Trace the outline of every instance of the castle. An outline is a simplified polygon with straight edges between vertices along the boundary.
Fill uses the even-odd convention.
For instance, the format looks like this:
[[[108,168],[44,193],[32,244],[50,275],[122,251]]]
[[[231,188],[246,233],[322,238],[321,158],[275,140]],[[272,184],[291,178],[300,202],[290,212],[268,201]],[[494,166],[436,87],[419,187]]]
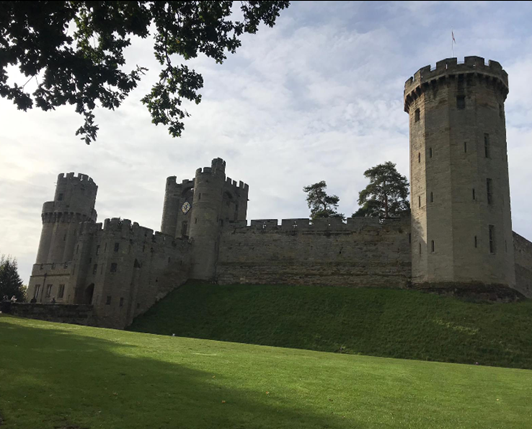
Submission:
[[[439,285],[457,287],[476,284],[495,285],[515,289],[527,297],[532,297],[532,243],[512,232],[504,104],[508,91],[508,76],[499,63],[478,57],[466,57],[463,64],[452,58],[438,62],[435,68],[423,67],[405,83],[404,106],[410,120],[411,216],[399,219],[351,218],[345,223],[338,218],[318,219],[283,219],[279,225],[277,219],[252,220],[248,226],[246,218],[249,186],[226,177],[226,163],[217,157],[209,167],[198,169],[194,178],[177,183],[175,176],[167,179],[160,233],[129,221],[115,218],[96,223],[96,183],[86,175],[59,174],[54,201],[44,203],[42,214],[43,227],[36,261],[29,284],[28,295],[39,303],[92,304],[97,326],[123,328],[172,290],[189,279],[212,280],[220,284],[241,283],[264,284],[307,284],[361,287],[407,287],[411,285]]]

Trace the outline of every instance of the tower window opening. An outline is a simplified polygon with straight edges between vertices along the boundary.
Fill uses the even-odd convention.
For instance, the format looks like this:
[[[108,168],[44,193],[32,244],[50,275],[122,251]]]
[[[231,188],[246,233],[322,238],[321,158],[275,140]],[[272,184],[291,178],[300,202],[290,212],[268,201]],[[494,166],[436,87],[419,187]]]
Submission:
[[[52,284],[48,284],[46,290],[46,292],[45,297],[48,298],[51,296],[52,289],[53,285]]]
[[[106,305],[110,305],[111,303],[111,296],[107,296],[106,301]]]
[[[432,158],[433,156],[433,152],[432,148],[429,148],[429,157]]]
[[[418,206],[421,207],[421,196],[418,196]]]
[[[465,109],[466,106],[465,101],[465,96],[457,96],[457,109],[461,110]]]
[[[421,161],[421,154],[419,151],[418,156],[418,163],[422,162]]]
[[[197,218],[195,218],[195,224],[197,224]]]
[[[408,237],[409,244],[411,244],[411,232],[410,234],[409,232]]]
[[[422,246],[420,242],[419,244],[419,255],[421,255],[422,251]]]
[[[488,204],[492,204],[493,200],[492,189],[492,179],[488,178],[486,181],[487,191],[487,202]]]
[[[430,195],[430,202],[432,203],[434,201],[433,196],[433,192],[431,192]]]
[[[472,199],[475,200],[476,200],[476,197],[475,190],[473,187],[472,192]]]
[[[464,142],[464,153],[467,153],[467,142]]]
[[[491,158],[490,153],[490,147],[489,134],[484,134],[484,144],[485,154],[485,158]]]
[[[38,298],[41,285],[39,284],[38,283],[35,287],[34,298],[36,299]]]
[[[58,201],[62,201],[63,199],[63,195],[61,192],[58,197]]]
[[[435,243],[433,239],[431,242],[431,252],[434,253],[435,251]]]
[[[116,272],[117,270],[117,263],[113,263],[112,262],[110,271],[112,272]]]
[[[67,235],[65,232],[63,239],[63,241],[66,241]]]
[[[477,236],[474,236],[474,247],[477,248],[478,246],[478,241]]]
[[[491,254],[495,254],[496,249],[495,236],[495,229],[494,225],[489,225],[489,249]]]
[[[96,274],[97,272],[97,264],[94,264],[93,269],[93,274]]]
[[[58,298],[62,298],[64,297],[64,293],[65,285],[63,284],[61,284],[59,285]]]
[[[98,255],[100,250],[100,247],[102,246],[98,245],[97,246],[96,251],[96,255]]]
[[[119,243],[115,243],[114,246],[114,252],[118,252],[119,250]]]
[[[416,109],[415,112],[415,122],[418,122],[420,119],[420,109]]]
[[[122,307],[123,307],[124,302],[124,298],[122,296],[120,299],[119,306]]]
[[[504,112],[503,105],[501,104],[499,104],[499,117],[502,118],[504,117]]]

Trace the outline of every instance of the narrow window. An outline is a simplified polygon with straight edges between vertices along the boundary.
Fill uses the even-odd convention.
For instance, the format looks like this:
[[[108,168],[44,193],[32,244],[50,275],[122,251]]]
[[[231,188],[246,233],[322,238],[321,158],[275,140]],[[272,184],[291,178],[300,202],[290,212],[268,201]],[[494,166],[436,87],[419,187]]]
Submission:
[[[496,249],[495,236],[495,229],[494,225],[489,225],[489,246],[490,252],[491,254],[495,254]]]
[[[474,247],[476,248],[478,247],[478,243],[477,236],[474,236]]]
[[[121,297],[120,300],[119,306],[122,307],[123,307],[124,299],[125,298]]]
[[[188,223],[187,221],[183,221],[182,223],[181,234],[183,237],[187,236]]]
[[[485,154],[485,158],[490,158],[490,147],[489,134],[484,134],[484,144]]]
[[[464,142],[464,153],[467,153],[467,142]]]
[[[420,109],[416,109],[415,112],[415,122],[418,122],[420,119]]]
[[[61,284],[59,285],[58,298],[62,298],[64,297],[64,293],[65,285],[63,284]]]
[[[503,118],[504,116],[504,112],[503,105],[501,104],[499,104],[499,114],[500,118]]]
[[[422,162],[421,161],[421,153],[418,153],[418,163]]]
[[[422,251],[422,246],[420,242],[419,244],[419,255],[421,255]]]
[[[64,241],[66,241],[67,234],[64,234],[63,242]]]
[[[410,232],[408,236],[409,244],[411,244],[411,234]]]
[[[77,245],[76,248],[76,254],[79,253],[79,245]]]
[[[432,148],[429,148],[429,157],[432,158],[433,156],[433,152]]]
[[[472,199],[475,200],[476,200],[476,197],[475,190],[473,187],[472,192]]]
[[[421,198],[422,197],[418,196],[418,206],[421,207]]]
[[[46,290],[46,292],[45,297],[48,298],[51,296],[52,288],[52,284],[48,284]]]
[[[115,243],[114,246],[114,252],[118,252],[119,250],[119,243]]]
[[[197,224],[197,218],[195,218],[195,224]]]
[[[461,110],[465,109],[465,96],[457,96],[457,109]]]
[[[493,197],[492,194],[492,179],[487,178],[489,179],[486,180],[487,192],[487,200],[488,204],[492,204]]]
[[[61,192],[58,197],[58,201],[62,201],[63,199],[63,195]]]
[[[97,264],[94,264],[93,269],[93,274],[96,274],[97,272]]]
[[[431,192],[430,197],[430,201],[432,204],[433,200],[433,192]]]
[[[435,243],[433,239],[431,242],[431,252],[434,253],[435,251]]]
[[[106,305],[110,305],[111,303],[111,296],[107,296],[106,301]]]
[[[39,284],[38,283],[35,287],[35,289],[34,298],[37,299],[39,294],[40,288],[41,285]]]
[[[96,255],[98,255],[100,250],[100,245],[97,245],[96,251]]]
[[[111,270],[109,271],[113,272],[116,272],[117,270],[117,263],[112,263],[111,266]]]

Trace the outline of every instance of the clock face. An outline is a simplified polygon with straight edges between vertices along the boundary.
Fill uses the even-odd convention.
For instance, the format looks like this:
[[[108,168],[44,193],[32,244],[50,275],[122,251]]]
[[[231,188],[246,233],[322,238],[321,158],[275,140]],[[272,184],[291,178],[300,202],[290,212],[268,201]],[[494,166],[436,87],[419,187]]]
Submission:
[[[187,214],[191,208],[191,204],[188,202],[184,202],[181,208],[181,209],[184,214]]]

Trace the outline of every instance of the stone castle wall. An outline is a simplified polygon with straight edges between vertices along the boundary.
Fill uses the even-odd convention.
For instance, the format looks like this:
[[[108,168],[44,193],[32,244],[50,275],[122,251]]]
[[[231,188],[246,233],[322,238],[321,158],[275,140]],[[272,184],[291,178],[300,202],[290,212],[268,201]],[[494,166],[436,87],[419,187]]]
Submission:
[[[368,218],[347,219],[347,224],[342,223],[340,219],[321,219],[310,224],[309,219],[284,219],[279,226],[276,220],[261,220],[251,221],[251,226],[246,226],[246,222],[237,222],[224,227],[220,237],[219,258],[217,262],[216,280],[221,284],[241,283],[260,284],[298,284],[359,287],[406,287],[409,281],[411,268],[409,236],[410,230],[409,218],[387,222],[380,224],[377,219]]]
[[[527,297],[532,299],[532,242],[531,242],[518,234],[514,232],[513,237],[515,261],[515,268],[516,284],[515,289],[517,290]]]

